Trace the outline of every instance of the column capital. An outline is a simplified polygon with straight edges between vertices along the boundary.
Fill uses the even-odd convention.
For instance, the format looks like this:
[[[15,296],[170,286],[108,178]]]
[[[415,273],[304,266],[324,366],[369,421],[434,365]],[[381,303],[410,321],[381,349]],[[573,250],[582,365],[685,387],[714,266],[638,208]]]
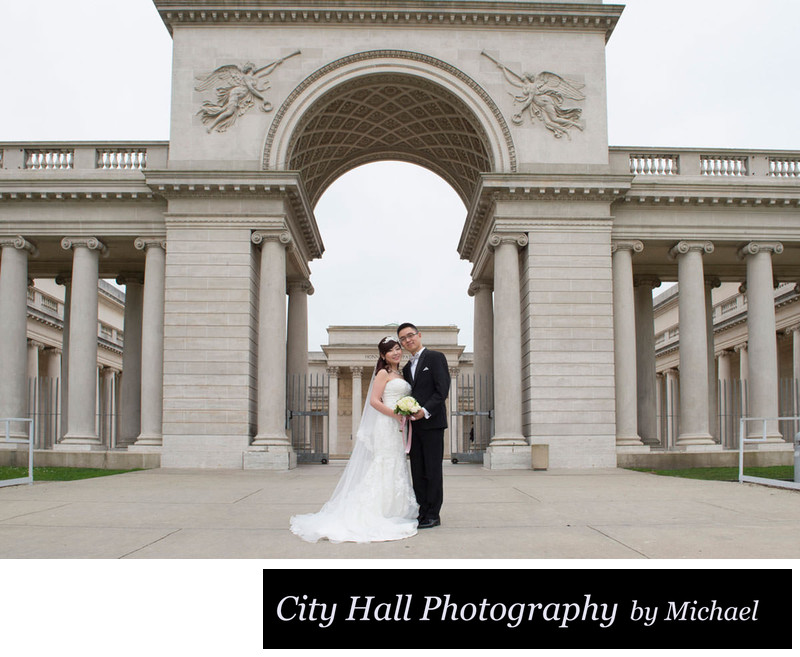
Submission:
[[[30,347],[37,349],[37,351],[42,351],[45,349],[46,345],[43,343],[32,339],[28,339],[26,344]]]
[[[22,236],[18,235],[14,236],[0,236],[0,248],[8,247],[27,251],[31,257],[36,257],[38,254],[38,250],[34,243],[27,240]]]
[[[255,230],[251,235],[251,242],[259,246],[265,242],[270,242],[275,241],[287,247],[292,244],[293,241],[291,235],[288,231],[272,230]]]
[[[734,349],[728,348],[724,348],[714,354],[716,358],[725,357],[729,357],[734,353]]]
[[[748,350],[748,345],[749,344],[745,343],[743,344],[737,345],[733,347],[733,351],[737,353],[747,352]]]
[[[715,276],[704,276],[704,282],[706,287],[712,289],[717,288],[721,286],[721,281],[719,277]]]
[[[741,260],[750,255],[755,255],[761,252],[768,252],[772,254],[779,254],[783,252],[784,248],[782,242],[750,242],[737,250],[737,255]]]
[[[328,366],[330,367],[326,367],[326,371],[330,378],[339,378],[340,368],[341,367],[335,366]]]
[[[643,275],[641,276],[634,276],[633,281],[634,287],[647,286],[654,288],[658,287],[663,283],[659,277],[651,275]]]
[[[451,376],[451,378],[453,378],[457,377],[460,373],[460,368],[458,367],[449,367],[449,372]]]
[[[313,286],[310,281],[303,279],[292,279],[287,281],[287,293],[291,291],[296,291],[305,292],[309,296],[313,295],[315,291]]]
[[[97,250],[105,258],[108,254],[108,249],[106,245],[101,242],[97,237],[64,237],[61,241],[61,247],[65,250],[70,250],[76,247],[84,247],[90,250]]]
[[[711,241],[705,240],[706,241],[699,240],[695,241],[683,240],[674,245],[669,252],[669,256],[674,259],[681,255],[694,251],[700,252],[701,254],[711,254],[714,250],[714,245]]]
[[[526,234],[522,233],[504,233],[494,232],[489,238],[488,243],[490,252],[503,244],[514,244],[518,247],[525,247],[528,243],[528,238]]]
[[[126,285],[129,283],[133,283],[144,284],[144,274],[140,272],[125,272],[120,274],[115,278],[116,282],[120,285]]]
[[[71,284],[71,273],[64,273],[55,275],[55,282],[59,285],[66,286]]]
[[[349,369],[351,370],[351,374],[353,378],[359,378],[362,376],[364,368],[363,366],[353,366]]]
[[[137,250],[146,250],[151,247],[159,247],[166,250],[167,241],[165,237],[137,237],[134,241],[134,245]]]
[[[472,297],[476,296],[479,291],[484,290],[493,291],[493,283],[489,281],[483,280],[476,280],[471,282],[468,288],[468,295]]]
[[[785,328],[783,331],[786,335],[790,335],[795,332],[800,332],[800,324],[796,324]]]
[[[644,249],[644,244],[639,240],[613,240],[611,244],[611,250],[612,254],[618,251],[622,251],[626,250],[635,253],[641,253]]]

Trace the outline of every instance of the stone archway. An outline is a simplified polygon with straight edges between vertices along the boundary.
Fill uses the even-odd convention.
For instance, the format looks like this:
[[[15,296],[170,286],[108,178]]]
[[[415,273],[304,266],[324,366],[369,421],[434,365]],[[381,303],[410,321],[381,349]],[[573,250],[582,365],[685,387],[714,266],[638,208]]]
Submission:
[[[515,148],[506,122],[493,100],[479,85],[457,69],[432,57],[404,51],[369,51],[337,60],[317,71],[298,85],[277,112],[266,140],[262,165],[267,170],[286,169],[300,172],[312,207],[331,182],[348,170],[366,163],[389,159],[405,161],[428,168],[451,184],[468,207],[481,173],[489,171],[515,172],[516,168]]]

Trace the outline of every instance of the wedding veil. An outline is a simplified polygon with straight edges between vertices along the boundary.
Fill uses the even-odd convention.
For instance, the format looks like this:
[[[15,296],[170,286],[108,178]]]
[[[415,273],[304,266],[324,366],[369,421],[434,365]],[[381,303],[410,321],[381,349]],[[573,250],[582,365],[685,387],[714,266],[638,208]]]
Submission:
[[[373,460],[375,427],[380,414],[370,403],[375,380],[375,374],[373,374],[368,390],[353,450],[343,473],[331,497],[323,507],[323,511],[330,511],[341,505],[348,496],[349,492],[355,489],[364,478],[369,467]]]

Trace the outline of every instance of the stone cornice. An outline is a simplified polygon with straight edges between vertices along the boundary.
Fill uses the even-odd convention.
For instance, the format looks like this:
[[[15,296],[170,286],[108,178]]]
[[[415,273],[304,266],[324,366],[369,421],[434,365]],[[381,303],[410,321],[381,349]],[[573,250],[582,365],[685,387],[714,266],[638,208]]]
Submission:
[[[731,209],[740,207],[745,208],[776,209],[800,207],[800,186],[782,181],[777,182],[767,181],[757,183],[749,178],[746,183],[729,178],[710,181],[706,178],[678,182],[668,178],[660,181],[649,179],[645,182],[633,181],[628,192],[620,201],[628,204],[665,206],[669,207],[682,206],[694,206]]]
[[[517,174],[484,174],[469,206],[467,217],[457,250],[463,259],[474,261],[484,240],[489,238],[486,232],[487,220],[499,201],[544,201],[556,203],[569,203],[598,202],[610,204],[625,195],[630,188],[632,176],[593,174],[547,174],[521,173]]]
[[[304,252],[310,261],[322,256],[324,247],[309,200],[300,176],[297,172],[223,171],[156,171],[147,173],[147,183],[153,191],[168,200],[179,199],[212,198],[225,200],[246,198],[261,199],[271,198],[287,200],[304,244]],[[182,215],[169,212],[164,216],[177,218],[192,223],[225,223],[224,219],[210,215],[205,218]],[[261,224],[256,215],[248,215],[253,218],[244,223],[255,226]],[[242,224],[241,219],[245,216],[240,212],[236,223]]]
[[[416,29],[427,27],[478,28],[482,29],[573,30],[603,32],[607,41],[618,22],[623,9],[621,5],[531,2],[490,2],[475,0],[447,1],[418,0],[379,2],[372,0],[328,0],[316,2],[290,2],[279,0],[154,0],[162,20],[171,34],[179,26],[242,25],[284,26],[288,25],[398,27],[410,27]]]

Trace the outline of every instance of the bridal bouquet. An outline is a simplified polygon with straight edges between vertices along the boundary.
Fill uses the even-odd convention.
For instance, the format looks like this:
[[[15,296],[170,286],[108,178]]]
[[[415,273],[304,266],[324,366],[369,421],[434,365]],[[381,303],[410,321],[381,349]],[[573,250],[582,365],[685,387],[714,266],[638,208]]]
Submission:
[[[412,415],[422,409],[417,400],[410,396],[406,396],[398,400],[393,412],[401,415],[408,416]]]

